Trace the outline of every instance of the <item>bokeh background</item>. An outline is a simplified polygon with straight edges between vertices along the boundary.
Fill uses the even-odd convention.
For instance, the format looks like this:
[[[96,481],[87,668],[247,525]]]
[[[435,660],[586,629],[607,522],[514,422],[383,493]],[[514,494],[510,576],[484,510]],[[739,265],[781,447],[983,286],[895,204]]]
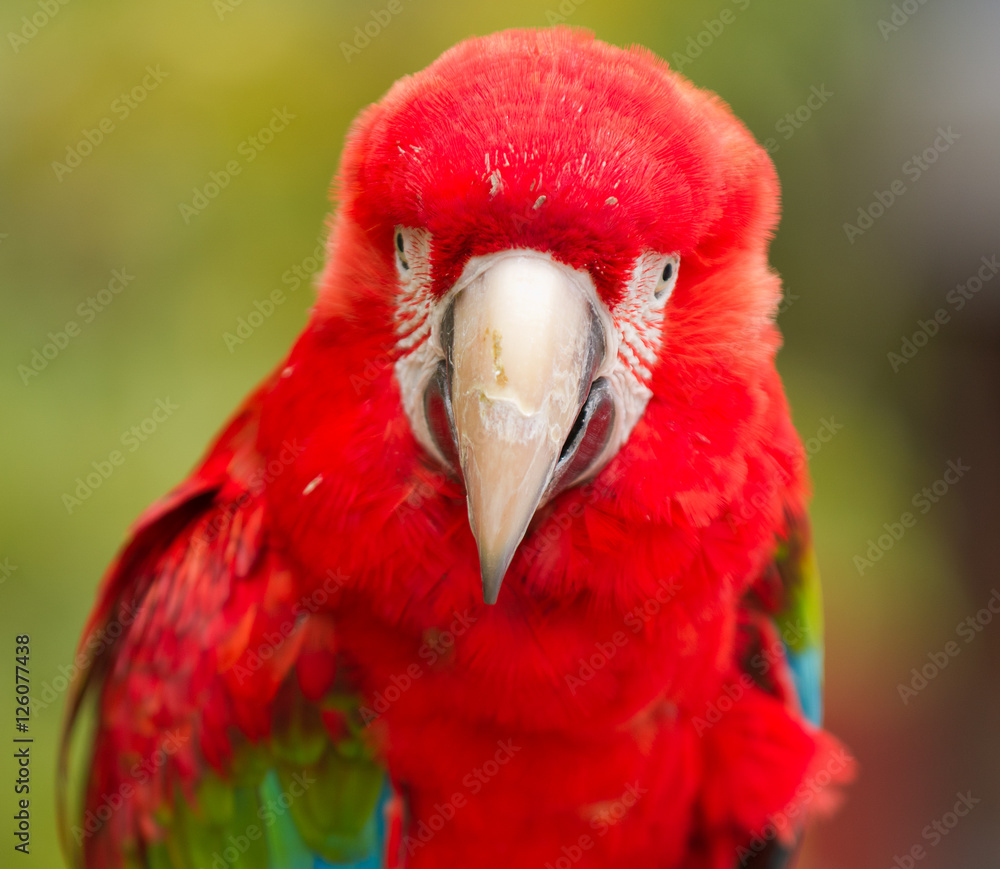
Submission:
[[[34,695],[31,856],[12,851],[13,751],[0,750],[0,851],[2,864],[60,868],[53,807],[54,769],[66,674],[99,577],[138,511],[182,477],[240,397],[277,363],[304,322],[313,294],[308,279],[293,291],[287,274],[311,274],[345,128],[359,109],[467,35],[565,20],[618,44],[641,42],[726,99],[772,153],[784,186],[784,216],[772,250],[788,294],[780,317],[787,343],[779,358],[800,430],[812,444],[815,535],[825,581],[828,619],[828,722],[860,759],[860,774],[839,814],[811,829],[802,865],[809,867],[991,867],[1000,865],[1000,618],[985,608],[999,586],[1000,279],[985,265],[1000,252],[1000,6],[993,0],[843,0],[837,4],[792,0],[558,0],[477,4],[402,0],[366,45],[356,29],[387,18],[383,0],[176,0],[169,2],[5,0],[0,13],[0,455],[0,646],[12,660],[16,634],[29,634]],[[238,345],[223,338],[279,286],[287,298]],[[180,210],[233,158],[242,171],[196,214]],[[75,506],[77,482],[124,445],[125,462]],[[0,742],[14,737],[13,662],[0,677]],[[952,640],[960,652],[904,702],[900,690]],[[931,833],[962,793],[979,802],[944,836]],[[260,150],[249,142],[277,111],[286,113],[285,128]],[[71,320],[78,326],[40,371],[26,372]],[[908,510],[917,520],[897,541],[884,537]],[[954,483],[941,483],[949,461],[969,467]],[[129,276],[121,293],[106,292],[116,270]],[[903,857],[919,844],[926,856],[908,865]],[[158,401],[177,409],[152,419]]]

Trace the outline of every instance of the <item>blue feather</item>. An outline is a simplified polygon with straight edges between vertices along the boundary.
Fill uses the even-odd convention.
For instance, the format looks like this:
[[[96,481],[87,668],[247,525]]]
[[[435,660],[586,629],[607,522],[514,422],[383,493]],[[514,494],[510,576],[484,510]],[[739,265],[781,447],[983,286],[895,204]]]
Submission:
[[[786,645],[787,657],[796,689],[804,715],[812,723],[817,726],[821,725],[823,712],[822,691],[823,656],[821,648],[814,647],[796,650]]]

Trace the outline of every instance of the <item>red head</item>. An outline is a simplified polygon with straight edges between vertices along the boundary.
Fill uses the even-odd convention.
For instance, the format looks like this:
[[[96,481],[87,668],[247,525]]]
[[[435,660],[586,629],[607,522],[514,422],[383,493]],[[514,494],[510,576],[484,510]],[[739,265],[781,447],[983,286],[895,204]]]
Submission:
[[[778,338],[771,319],[781,291],[765,255],[777,214],[777,183],[768,156],[716,97],[696,89],[645,49],[618,50],[574,29],[509,31],[459,44],[422,72],[402,80],[355,122],[344,153],[330,256],[313,321],[286,368],[285,408],[313,422],[311,479],[285,480],[291,498],[320,489],[311,511],[330,499],[384,500],[386,510],[397,508],[419,479],[429,495],[421,505],[428,529],[455,529],[466,498],[487,600],[493,601],[520,542],[544,517],[580,496],[581,484],[608,473],[615,482],[605,513],[621,520],[700,526],[722,521],[772,461],[795,469],[799,454],[772,366]],[[750,536],[766,539],[780,506],[773,490]],[[375,492],[362,489],[387,456],[393,456],[393,472]],[[332,472],[347,462],[359,475]],[[357,416],[344,410],[361,397]]]

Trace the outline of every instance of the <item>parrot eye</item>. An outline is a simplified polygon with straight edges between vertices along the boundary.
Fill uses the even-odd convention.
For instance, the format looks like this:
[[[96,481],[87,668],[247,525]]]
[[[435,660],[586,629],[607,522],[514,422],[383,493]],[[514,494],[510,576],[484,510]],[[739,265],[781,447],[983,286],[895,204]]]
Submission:
[[[654,294],[654,299],[658,302],[664,302],[672,292],[676,281],[679,264],[679,256],[674,254],[667,257],[664,263]]]
[[[409,263],[406,254],[406,248],[402,229],[397,229],[395,236],[395,244],[397,252],[397,262],[401,271],[409,270]]]

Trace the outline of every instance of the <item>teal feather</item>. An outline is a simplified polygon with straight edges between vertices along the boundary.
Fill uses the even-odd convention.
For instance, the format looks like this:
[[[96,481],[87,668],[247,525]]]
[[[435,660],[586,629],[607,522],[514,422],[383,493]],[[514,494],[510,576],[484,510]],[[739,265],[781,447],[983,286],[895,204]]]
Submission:
[[[279,812],[283,791],[276,770],[271,770],[267,774],[261,787],[264,807],[272,805],[271,814],[264,817],[268,845],[270,856],[270,869],[313,869],[317,857],[306,846],[296,827],[291,814],[287,811]],[[274,819],[272,824],[266,822],[272,815]]]

